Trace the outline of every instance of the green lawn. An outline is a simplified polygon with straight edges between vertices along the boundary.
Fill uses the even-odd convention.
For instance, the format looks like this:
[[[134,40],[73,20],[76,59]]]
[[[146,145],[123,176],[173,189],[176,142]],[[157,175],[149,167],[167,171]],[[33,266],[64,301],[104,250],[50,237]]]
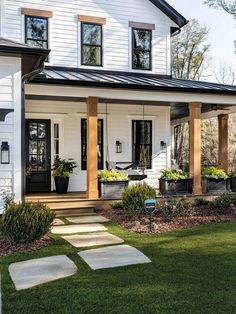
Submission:
[[[24,254],[19,254],[6,258],[0,258],[0,265],[2,273],[3,299],[3,314],[46,314],[87,313],[96,314],[117,313],[126,314],[177,313],[189,314],[198,313],[208,314],[213,313],[236,313],[236,222],[210,225],[206,225],[192,229],[159,235],[142,235],[130,233],[111,223],[108,224],[110,231],[124,239],[129,244],[139,249],[152,260],[151,264],[138,265],[106,270],[92,271],[77,255],[77,250],[58,237],[53,245],[36,252]],[[12,262],[58,254],[67,254],[76,264],[79,272],[74,276],[30,289],[16,292],[7,271],[8,265]]]

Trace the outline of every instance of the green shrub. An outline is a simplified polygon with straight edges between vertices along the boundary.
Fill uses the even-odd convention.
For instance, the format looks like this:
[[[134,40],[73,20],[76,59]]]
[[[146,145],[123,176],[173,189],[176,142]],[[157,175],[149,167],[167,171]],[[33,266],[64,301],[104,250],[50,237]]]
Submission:
[[[232,194],[228,193],[224,193],[220,195],[212,201],[210,202],[210,206],[215,213],[220,214],[227,214],[231,213],[232,210],[231,205],[233,201],[233,197]]]
[[[196,198],[194,202],[194,205],[197,206],[206,206],[210,204],[210,201],[203,198]]]
[[[207,167],[202,169],[202,176],[207,177],[205,178],[220,179],[226,180],[228,177],[228,176],[223,169],[221,169],[214,167]]]
[[[98,174],[98,179],[103,182],[121,181],[128,181],[129,179],[127,175],[122,171],[108,170],[100,170]]]
[[[117,202],[112,202],[110,205],[112,209],[117,213],[115,214],[119,214],[124,208],[124,206],[122,202],[120,201],[115,201]]]
[[[187,200],[184,199],[180,200],[172,199],[168,199],[168,200],[161,204],[160,203],[159,210],[158,210],[160,214],[164,219],[165,221],[169,222],[173,220],[173,219],[177,217],[181,217],[195,215],[195,210],[193,204]]]
[[[170,180],[176,180],[187,179],[189,178],[189,174],[188,173],[181,170],[173,170],[169,168],[162,170],[161,175],[161,179]]]
[[[31,243],[39,239],[43,236],[50,230],[50,226],[55,218],[55,213],[50,210],[46,205],[39,203],[21,203],[17,204],[12,202],[6,209],[2,217],[1,228],[2,234],[10,241],[16,243]]]
[[[235,167],[231,170],[230,175],[230,177],[236,177],[236,167]]]
[[[129,187],[123,192],[122,197],[122,201],[124,206],[125,212],[127,216],[134,216],[138,215],[142,213],[144,208],[144,204],[145,200],[150,199],[155,199],[156,195],[156,193],[154,189],[147,184],[145,183],[141,183]]]

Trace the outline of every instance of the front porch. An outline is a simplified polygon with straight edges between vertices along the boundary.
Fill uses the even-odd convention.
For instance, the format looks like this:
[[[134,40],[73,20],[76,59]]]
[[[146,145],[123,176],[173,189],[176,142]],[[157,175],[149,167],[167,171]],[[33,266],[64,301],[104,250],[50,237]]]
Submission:
[[[162,79],[150,75],[137,77],[127,73],[125,79],[129,82],[125,88],[123,84],[119,85],[124,78],[115,74],[109,74],[109,84],[105,82],[102,89],[102,81],[108,79],[108,75],[102,75],[94,87],[83,87],[79,84],[89,84],[80,79],[76,71],[77,80],[69,79],[70,74],[64,71],[68,77],[65,81],[62,77],[52,79],[53,75],[59,76],[59,71],[45,70],[45,77],[39,77],[26,87],[26,119],[39,121],[46,120],[50,121],[51,130],[49,135],[50,143],[49,170],[51,170],[54,157],[69,158],[74,158],[78,165],[77,169],[70,179],[69,192],[86,191],[86,200],[98,200],[98,170],[106,167],[108,162],[139,162],[140,155],[138,153],[137,144],[141,147],[140,134],[134,130],[135,121],[140,122],[140,126],[148,125],[147,142],[144,143],[148,148],[147,158],[150,162],[145,171],[147,177],[146,182],[154,187],[158,196],[160,174],[162,170],[171,166],[171,158],[173,142],[171,130],[175,125],[185,121],[189,121],[189,168],[191,177],[193,181],[193,195],[202,195],[201,178],[201,119],[218,116],[219,136],[219,167],[228,172],[227,151],[228,143],[227,115],[236,111],[234,91],[230,88],[220,90],[221,85],[204,83],[184,82],[165,78],[165,87]],[[118,151],[115,146],[118,141],[122,145],[122,150]],[[54,190],[53,180],[50,176],[50,191]],[[100,74],[98,71],[93,75],[96,80]],[[114,84],[110,82],[115,79],[119,80]],[[151,80],[156,80],[154,85],[150,84]],[[80,77],[89,75],[80,73]],[[155,87],[161,82],[162,86]],[[30,160],[27,155],[26,162]],[[146,85],[142,81],[146,79]],[[136,138],[140,139],[136,143]]]

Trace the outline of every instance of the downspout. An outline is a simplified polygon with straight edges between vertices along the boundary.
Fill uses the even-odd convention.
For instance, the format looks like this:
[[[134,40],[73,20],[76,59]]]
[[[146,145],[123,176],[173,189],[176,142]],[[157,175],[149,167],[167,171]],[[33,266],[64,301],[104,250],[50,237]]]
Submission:
[[[35,67],[37,67],[37,69],[33,71],[22,76],[22,83],[21,104],[21,158],[22,176],[22,180],[21,178],[22,184],[22,201],[26,200],[25,199],[26,189],[26,178],[25,171],[26,167],[25,152],[25,83],[27,83],[36,76],[43,71],[44,67],[44,65],[45,57],[41,57],[39,63],[39,67],[36,63]]]

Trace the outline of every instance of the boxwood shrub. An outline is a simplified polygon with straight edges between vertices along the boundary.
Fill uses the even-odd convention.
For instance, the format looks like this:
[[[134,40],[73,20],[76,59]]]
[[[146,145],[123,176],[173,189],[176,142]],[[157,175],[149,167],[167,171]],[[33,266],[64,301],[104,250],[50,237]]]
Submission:
[[[43,204],[39,203],[17,203],[11,202],[7,207],[2,217],[1,224],[1,231],[3,235],[10,241],[14,243],[31,243],[39,239],[47,233],[50,229],[50,227],[55,217],[55,213],[50,210],[50,208]]]
[[[156,195],[155,191],[152,187],[145,183],[139,183],[137,184],[129,187],[123,192],[122,197],[122,202],[125,210],[125,214],[128,216],[135,216],[139,215],[143,212],[145,200],[150,199],[155,199]]]

